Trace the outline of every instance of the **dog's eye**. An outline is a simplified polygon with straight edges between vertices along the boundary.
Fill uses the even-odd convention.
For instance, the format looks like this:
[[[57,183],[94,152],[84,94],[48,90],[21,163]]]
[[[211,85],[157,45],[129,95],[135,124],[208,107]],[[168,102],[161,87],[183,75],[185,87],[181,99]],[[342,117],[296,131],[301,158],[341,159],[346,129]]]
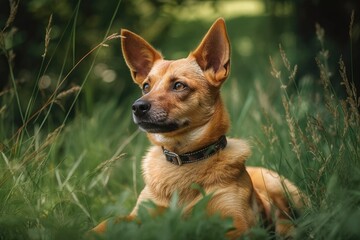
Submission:
[[[188,87],[183,83],[181,82],[175,82],[173,86],[173,90],[178,91],[184,90],[184,89]]]
[[[144,83],[142,89],[143,93],[145,94],[149,92],[150,91],[150,87],[149,83]]]

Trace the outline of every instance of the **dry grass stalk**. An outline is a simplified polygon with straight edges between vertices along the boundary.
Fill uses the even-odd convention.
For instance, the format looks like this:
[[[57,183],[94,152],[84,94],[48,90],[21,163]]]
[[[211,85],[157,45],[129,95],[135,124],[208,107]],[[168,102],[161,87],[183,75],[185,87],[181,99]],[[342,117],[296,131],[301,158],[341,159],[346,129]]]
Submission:
[[[62,105],[61,101],[70,95],[72,95],[77,93],[82,90],[80,86],[75,86],[69,89],[59,93],[55,98],[53,101],[56,104],[64,111],[65,111],[65,107]]]
[[[109,171],[114,164],[119,160],[123,158],[126,154],[125,153],[121,153],[121,154],[111,157],[111,158],[104,161],[99,164],[95,169],[93,173],[94,174],[98,172],[104,172]]]
[[[125,37],[117,33],[114,33],[110,35],[106,38],[105,42],[106,41],[114,39],[125,38]]]
[[[316,62],[317,65],[320,72],[320,79],[322,83],[325,90],[329,90],[329,86],[331,85],[330,80],[330,76],[327,70],[325,65],[323,64],[319,58],[315,58]]]
[[[261,85],[259,81],[255,81],[255,87],[257,94],[258,100],[261,107],[266,114],[270,114],[273,119],[278,123],[280,123],[282,122],[281,115],[275,110],[271,104],[271,102],[268,94],[264,90]],[[236,96],[237,96],[237,94],[233,94]]]
[[[331,88],[330,75],[331,75],[325,64],[318,58],[316,58],[316,62],[319,70],[320,72],[320,80],[323,86],[325,102],[325,105],[328,110],[332,115],[334,120],[338,119],[338,110],[337,105],[335,100],[336,100],[335,96]]]
[[[61,92],[56,96],[55,101],[57,101],[65,98],[70,95],[74,94],[80,91],[81,89],[81,87],[79,86],[75,86],[67,90]]]
[[[291,72],[290,71],[289,80],[294,83],[295,83],[295,78],[298,68],[298,67],[296,64]]]
[[[48,134],[43,144],[42,143],[42,148],[45,148],[50,145],[54,143],[57,137],[60,133],[64,127],[65,125],[63,124],[61,125],[52,132]]]
[[[19,1],[11,0],[9,0],[10,8],[10,14],[2,31],[4,32],[13,22],[16,16],[17,11],[18,9]]]
[[[325,31],[317,22],[315,26],[316,28],[316,34],[321,46],[320,55],[323,59],[325,62],[329,57],[329,51],[325,49]]]
[[[104,42],[106,42],[110,40],[121,38],[123,38],[125,37],[117,33],[114,33],[112,34],[105,38],[105,39],[101,44],[101,46],[106,47],[110,46]]]
[[[0,35],[0,47],[4,52],[8,60],[8,62],[10,65],[15,57],[15,55],[12,49],[8,50],[6,48],[5,38],[8,36],[12,36],[16,31],[16,29],[15,28],[11,29],[9,33],[4,32],[10,27],[10,26],[13,22],[16,16],[18,8],[19,1],[11,0],[9,0],[10,8],[10,13],[5,25],[3,29],[1,30]]]
[[[349,123],[355,126],[359,125],[360,123],[360,115],[359,111],[360,103],[360,98],[358,98],[357,94],[357,90],[355,85],[354,82],[350,82],[347,76],[346,72],[346,68],[344,62],[342,58],[341,57],[339,61],[339,65],[340,69],[339,70],[341,78],[341,85],[344,85],[347,95],[346,103],[349,105],[350,109]]]
[[[271,72],[272,76],[280,81],[281,86],[279,87],[283,90],[282,99],[282,103],[285,110],[286,121],[289,129],[290,143],[292,147],[292,151],[296,154],[297,159],[300,160],[301,158],[301,147],[298,142],[297,135],[296,131],[301,131],[301,128],[297,124],[294,119],[291,113],[290,106],[292,102],[286,90],[288,86],[284,84],[281,78],[281,71],[276,68],[275,63],[270,56]],[[290,82],[295,82],[295,77],[297,70],[297,65],[292,69],[290,62],[287,57],[286,54],[281,45],[279,45],[280,52],[283,63],[285,67],[290,73],[289,78]],[[273,128],[271,126],[267,128],[263,128],[264,132],[268,136],[270,141],[276,141],[279,139],[272,137],[270,138],[271,131],[273,131]]]
[[[281,71],[276,69],[276,65],[271,56],[269,58],[271,66],[271,74],[274,78],[279,79],[281,78]]]
[[[344,137],[348,131],[349,128],[350,116],[347,105],[347,102],[345,100],[341,100],[340,102],[342,111],[343,113],[344,125],[343,132],[342,136]]]
[[[282,102],[285,110],[285,114],[288,127],[289,127],[289,131],[291,144],[293,148],[292,150],[296,155],[298,160],[300,160],[300,156],[301,154],[300,150],[300,146],[298,143],[296,135],[296,128],[294,120],[292,116],[291,116],[289,103],[285,97],[286,96],[282,95]]]
[[[265,125],[262,126],[262,129],[268,140],[270,144],[270,146],[274,144],[279,141],[279,139],[274,129],[273,124],[271,124],[267,126]]]
[[[316,31],[316,35],[322,47],[323,45],[324,47],[325,31],[320,25],[321,24],[316,23],[315,26]]]
[[[318,24],[316,24],[316,34],[319,41],[321,45],[321,49],[319,53],[319,56],[315,58],[318,68],[320,72],[320,81],[323,86],[324,94],[325,105],[328,111],[332,116],[333,123],[328,126],[328,133],[331,133],[332,135],[336,135],[338,131],[339,125],[339,113],[338,102],[336,97],[331,83],[330,78],[332,74],[329,69],[327,63],[329,56],[329,51],[324,48],[324,38],[325,32],[323,28]]]
[[[352,40],[352,35],[353,25],[355,16],[355,12],[356,11],[352,10],[351,17],[350,17],[349,32],[350,40]]]
[[[316,159],[318,156],[318,147],[317,147],[321,140],[321,136],[318,131],[319,127],[318,128],[319,123],[317,119],[319,119],[319,116],[312,118],[308,116],[307,118],[306,125],[306,130],[305,128],[306,134],[301,135],[303,142],[306,142],[310,150],[310,152]]]
[[[284,65],[289,72],[291,71],[291,65],[288,59],[284,50],[283,49],[281,44],[279,44],[279,48],[281,57],[283,61]]]
[[[295,63],[293,70],[289,61],[286,55],[286,53],[283,49],[281,44],[279,44],[279,48],[281,57],[284,64],[284,65],[290,74],[288,78],[289,78],[289,82],[288,85],[292,84],[291,83],[295,84],[295,78],[297,71],[298,67]]]
[[[48,24],[46,28],[45,40],[44,53],[42,55],[43,58],[45,58],[51,38],[50,36],[52,28],[51,29],[52,19],[52,13],[49,18]]]

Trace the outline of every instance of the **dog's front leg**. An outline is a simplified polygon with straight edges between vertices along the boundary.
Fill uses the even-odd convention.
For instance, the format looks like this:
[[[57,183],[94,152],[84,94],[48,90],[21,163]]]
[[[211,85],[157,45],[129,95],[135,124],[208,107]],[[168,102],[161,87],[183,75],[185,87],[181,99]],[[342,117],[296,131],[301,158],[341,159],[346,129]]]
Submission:
[[[213,196],[208,204],[208,212],[211,214],[220,213],[222,217],[234,219],[233,220],[234,229],[229,231],[226,236],[231,239],[235,239],[247,232],[251,227],[255,225],[256,221],[256,212],[253,208],[253,202],[254,200],[252,192],[247,188],[245,188],[234,185],[213,192]]]
[[[145,187],[140,194],[137,200],[137,202],[135,206],[130,214],[126,216],[117,217],[114,221],[115,223],[119,223],[125,221],[133,221],[136,219],[138,210],[140,205],[144,202],[148,201],[152,201],[156,203],[156,202],[153,196],[147,187],[145,185]],[[92,231],[100,234],[105,232],[107,229],[109,220],[105,220],[92,229]],[[157,205],[158,207],[151,212],[152,215],[156,215],[162,212],[166,208],[159,205]]]
[[[106,232],[108,227],[109,221],[108,219],[103,221],[91,230],[93,232],[100,234],[102,234]],[[129,215],[128,216],[118,217],[114,220],[114,223],[119,223],[125,221],[133,221],[135,218],[135,216]]]
[[[136,204],[129,216],[136,218],[137,214],[138,214],[139,206],[143,203],[149,201],[153,202],[156,206],[155,208],[149,209],[148,209],[151,215],[154,216],[161,214],[167,207],[168,205],[169,204],[165,201],[161,201],[157,198],[154,195],[146,185],[139,196]]]

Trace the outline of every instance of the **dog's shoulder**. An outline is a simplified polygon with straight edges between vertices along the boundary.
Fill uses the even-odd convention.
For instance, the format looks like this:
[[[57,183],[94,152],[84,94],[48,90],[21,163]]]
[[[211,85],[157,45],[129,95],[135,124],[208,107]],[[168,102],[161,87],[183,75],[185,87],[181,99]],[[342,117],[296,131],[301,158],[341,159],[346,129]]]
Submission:
[[[250,146],[245,140],[239,139],[228,138],[228,142],[226,147],[218,154],[212,162],[212,164],[208,165],[208,170],[204,174],[205,177],[212,173],[214,177],[213,180],[221,180],[222,182],[230,184],[238,181],[242,177],[244,176],[244,172],[246,172],[245,168],[245,164],[246,160],[250,157],[251,153]]]
[[[250,156],[251,154],[251,149],[249,144],[248,141],[242,139],[228,138],[227,142],[228,140],[227,146],[222,152],[225,156],[222,157],[228,161],[235,161],[244,163]]]

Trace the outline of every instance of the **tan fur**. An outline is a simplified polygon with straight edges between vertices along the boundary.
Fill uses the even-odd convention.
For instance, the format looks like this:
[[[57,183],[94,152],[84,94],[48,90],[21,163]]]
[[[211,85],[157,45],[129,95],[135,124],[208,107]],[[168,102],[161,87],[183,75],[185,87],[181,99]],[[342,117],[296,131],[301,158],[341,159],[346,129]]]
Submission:
[[[189,54],[187,58],[169,61],[163,59],[162,55],[143,39],[139,36],[127,30],[122,30],[122,49],[125,60],[131,72],[134,82],[141,87],[148,83],[149,88],[139,100],[151,103],[150,119],[154,122],[158,120],[165,125],[169,123],[178,126],[170,131],[155,131],[148,129],[147,135],[153,145],[143,159],[142,166],[145,185],[129,218],[135,218],[140,204],[145,201],[150,200],[163,209],[168,207],[172,196],[176,191],[179,195],[179,204],[184,207],[186,213],[191,212],[192,207],[203,197],[198,191],[190,187],[195,183],[202,187],[206,193],[212,194],[212,198],[209,202],[207,209],[210,214],[218,212],[224,217],[230,217],[234,219],[235,230],[229,233],[230,238],[239,236],[255,225],[258,220],[263,216],[268,223],[274,221],[277,232],[283,235],[289,234],[293,227],[290,221],[286,222],[282,221],[290,219],[291,213],[288,198],[292,198],[293,205],[300,207],[300,198],[298,189],[290,182],[272,171],[262,168],[249,167],[245,169],[245,162],[250,155],[250,147],[244,140],[228,138],[228,145],[216,154],[204,160],[180,166],[174,165],[166,160],[161,147],[180,154],[197,150],[218,141],[219,137],[227,133],[229,126],[229,117],[220,96],[220,87],[228,76],[230,69],[230,46],[226,31],[224,19],[217,19],[195,51]],[[106,222],[102,222],[94,231],[101,232],[106,231]],[[186,87],[174,90],[174,82],[182,82]]]

